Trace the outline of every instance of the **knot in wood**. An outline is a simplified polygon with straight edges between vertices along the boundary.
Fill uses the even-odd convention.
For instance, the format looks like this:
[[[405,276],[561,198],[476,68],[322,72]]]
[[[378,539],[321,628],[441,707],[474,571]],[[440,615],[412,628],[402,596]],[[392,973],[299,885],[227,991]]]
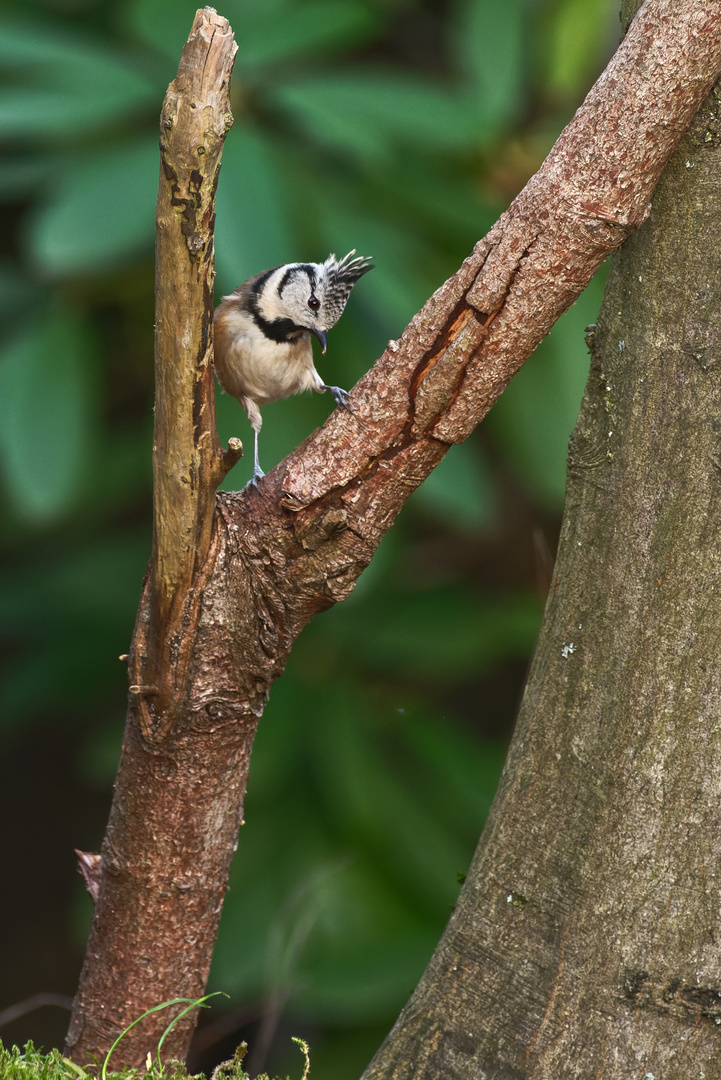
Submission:
[[[323,543],[347,529],[347,512],[343,509],[333,509],[328,511],[319,518],[313,518],[309,523],[299,522],[296,528],[296,536],[305,550],[315,552]]]

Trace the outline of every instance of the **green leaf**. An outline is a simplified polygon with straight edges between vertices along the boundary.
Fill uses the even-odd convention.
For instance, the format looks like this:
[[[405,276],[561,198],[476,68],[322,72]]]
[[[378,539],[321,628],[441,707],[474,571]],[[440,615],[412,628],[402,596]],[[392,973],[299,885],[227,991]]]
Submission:
[[[220,292],[230,292],[250,276],[267,268],[293,260],[292,241],[286,212],[284,187],[292,187],[292,177],[287,177],[282,153],[266,135],[236,124],[228,136],[224,149],[216,205],[217,227],[215,245]],[[307,253],[297,256],[308,259]]]
[[[544,37],[546,46],[541,53],[546,75],[548,89],[571,99],[587,89],[590,82],[601,70],[607,56],[610,56],[621,35],[621,29],[616,8],[605,0],[560,0],[548,22]]]
[[[0,577],[0,633],[5,664],[0,680],[0,723],[6,728],[26,722],[46,710],[62,715],[65,710],[76,717],[101,700],[116,700],[120,715],[128,675],[116,657],[127,649],[132,631],[138,596],[151,545],[148,527],[135,531],[113,529],[98,539],[92,532],[81,544],[76,537],[61,547],[62,535],[56,532],[56,543],[38,559],[37,548]],[[79,686],[76,674],[76,656],[83,655],[86,665],[85,677]]]
[[[496,0],[464,0],[455,16],[455,28],[456,49],[462,68],[473,85],[473,93],[488,129],[498,131],[511,120],[521,102],[525,73],[524,40],[524,25],[527,20],[528,0],[508,0],[502,5]]]
[[[221,993],[220,990],[197,999],[183,998],[175,998],[156,1005],[147,1010],[129,1024],[115,1040],[107,1053],[102,1066],[101,1075],[102,1080],[106,1080],[109,1060],[115,1049],[130,1030],[148,1016],[174,1005],[183,1004],[189,1007],[182,1010],[167,1027],[158,1044],[157,1053],[158,1069],[162,1072],[163,1067],[160,1058],[161,1047],[166,1036],[180,1019],[197,1006],[208,1007],[204,1005],[208,999]]]
[[[395,163],[392,171],[373,174],[373,181],[379,192],[375,195],[376,202],[391,200],[391,208],[396,224],[415,231],[425,228],[434,245],[436,257],[445,249],[450,249],[453,270],[460,252],[469,248],[473,240],[490,229],[499,215],[499,208],[482,201],[477,190],[477,175],[475,170],[469,171],[459,168],[459,162],[416,151],[409,153]]]
[[[435,681],[436,685],[466,676],[480,677],[502,657],[527,655],[532,648],[539,628],[541,612],[536,598],[509,594],[501,601],[493,601],[449,589],[428,591],[418,595],[406,595],[401,609],[394,606],[383,613],[372,636],[363,643],[364,659],[380,671],[393,671],[415,679]]]
[[[301,3],[261,0],[251,2],[234,0],[228,3],[227,14],[241,44],[238,57],[240,71],[275,64],[292,57],[329,52],[338,52],[350,46],[356,46],[368,38],[376,29],[380,20],[369,5],[352,0],[343,0],[342,5],[335,0],[305,0]]]
[[[40,284],[27,279],[18,272],[18,267],[8,259],[0,259],[0,318],[9,318],[16,315],[25,308],[42,303],[43,288]]]
[[[436,813],[458,835],[472,829],[472,841],[476,839],[481,825],[490,810],[506,755],[506,748],[501,742],[484,740],[447,720],[440,724],[437,719],[413,712],[402,728],[409,767],[420,772],[425,769],[429,778],[427,788],[436,806]],[[453,799],[446,798],[449,791],[453,791]]]
[[[417,769],[403,774],[393,766],[391,757],[380,752],[380,742],[359,708],[360,698],[353,708],[346,694],[338,693],[333,700],[328,694],[326,713],[314,734],[317,783],[326,796],[328,808],[354,831],[361,830],[357,838],[382,866],[401,894],[407,893],[430,912],[453,900],[457,886],[455,875],[457,867],[466,865],[468,852],[463,838],[447,829],[432,808],[422,777]]]
[[[196,4],[180,3],[176,0],[132,0],[122,6],[119,15],[121,24],[125,32],[136,36],[159,55],[158,76],[168,83],[176,76],[181,51],[189,35],[197,8]]]
[[[491,472],[479,448],[471,440],[460,445],[452,447],[440,463],[411,497],[407,505],[416,507],[446,522],[448,526],[473,531],[489,526],[494,520],[497,507],[496,490]]]
[[[455,899],[457,888],[455,881],[437,909],[436,918],[422,918],[406,904],[389,879],[386,866],[373,863],[360,852],[347,867],[339,872],[319,898],[319,917],[298,965],[294,984],[302,990],[302,1009],[316,1016],[328,1016],[336,1020],[357,1023],[360,1016],[367,1021],[396,1012],[407,995],[408,987],[414,984],[423,972],[448,911],[448,903]],[[419,885],[424,892],[427,885],[427,875]],[[407,883],[409,890],[417,883],[409,879]],[[397,867],[399,874],[405,870],[405,865]],[[431,869],[430,852],[426,868]]]
[[[230,21],[240,48],[236,63],[236,75],[247,70],[272,65],[295,56],[337,50],[362,42],[373,32],[379,21],[371,6],[356,0],[303,0],[228,0],[221,12]],[[176,0],[135,0],[126,8],[126,26],[155,49],[160,49],[177,64],[177,59],[190,31],[193,14],[192,9],[178,4]]]
[[[575,424],[588,374],[589,360],[584,338],[584,328],[595,320],[599,309],[605,277],[603,269],[596,276],[579,299],[558,321],[497,402],[486,421],[487,427],[501,448],[505,457],[523,483],[546,509],[558,512],[562,509],[565,492],[566,463],[569,438]]]
[[[19,193],[24,200],[45,181],[52,177],[55,164],[55,159],[49,155],[41,156],[34,154],[11,156],[7,154],[0,162],[0,198],[9,199]]]
[[[158,88],[154,81],[145,77],[119,54],[108,49],[99,42],[74,37],[55,27],[26,23],[5,17],[0,28],[0,70],[14,80],[0,87],[0,135],[14,138],[44,136],[62,138],[72,131],[83,132],[158,101]]]
[[[66,161],[60,166],[52,192],[36,210],[28,229],[28,246],[31,257],[46,274],[65,276],[109,266],[142,254],[150,257],[154,241],[154,220],[159,168],[157,135],[147,136],[106,149],[102,154],[90,153]]]
[[[292,114],[318,142],[340,148],[354,156],[372,158],[395,153],[398,143],[423,146],[437,151],[474,147],[489,133],[481,102],[455,94],[440,83],[396,71],[366,71],[349,70],[332,72],[277,87],[268,96],[276,106]]]
[[[373,258],[375,269],[363,279],[362,289],[353,294],[351,312],[360,306],[373,320],[370,326],[374,331],[378,351],[382,351],[390,336],[397,338],[409,320],[425,302],[431,289],[442,283],[442,279],[429,279],[425,271],[433,262],[429,247],[417,233],[365,207],[357,192],[346,183],[336,183],[329,177],[322,193],[318,210],[329,248],[338,252],[353,248]]]
[[[40,523],[51,520],[70,508],[82,488],[96,435],[97,398],[95,349],[81,318],[68,309],[45,311],[0,350],[0,467],[7,490],[19,513]]]

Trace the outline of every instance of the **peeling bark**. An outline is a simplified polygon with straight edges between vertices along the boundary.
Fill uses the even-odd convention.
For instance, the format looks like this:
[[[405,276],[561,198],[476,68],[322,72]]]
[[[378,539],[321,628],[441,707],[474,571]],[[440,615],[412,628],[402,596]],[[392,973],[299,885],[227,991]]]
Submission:
[[[454,276],[442,286],[351,393],[351,411],[336,410],[325,425],[262,480],[257,490],[215,497],[215,488],[239,447],[222,452],[215,436],[208,336],[212,306],[212,192],[227,114],[210,81],[200,114],[213,117],[213,139],[165,149],[158,213],[158,291],[169,298],[158,319],[159,336],[174,341],[167,355],[158,345],[158,410],[170,410],[156,433],[156,508],[154,552],[131,647],[128,720],[112,810],[102,853],[100,891],[66,1049],[76,1061],[103,1055],[123,1028],[150,1006],[177,996],[195,997],[203,992],[239,826],[253,736],[272,682],[281,674],[294,641],[310,617],[348,595],[408,496],[440,461],[450,445],[467,437],[558,317],[580,293],[600,264],[648,216],[650,196],[670,153],[721,69],[720,3],[647,0],[613,60],[537,174]],[[112,1062],[141,1065],[167,1023],[162,1012],[139,1024],[121,1043]],[[189,115],[186,78],[192,82],[196,54],[183,51],[173,116]],[[163,1045],[167,1058],[184,1056],[193,1023],[189,1016]],[[215,40],[224,21],[207,8],[196,17]],[[234,50],[226,48],[218,77],[227,80]],[[208,147],[200,168],[187,147]]]

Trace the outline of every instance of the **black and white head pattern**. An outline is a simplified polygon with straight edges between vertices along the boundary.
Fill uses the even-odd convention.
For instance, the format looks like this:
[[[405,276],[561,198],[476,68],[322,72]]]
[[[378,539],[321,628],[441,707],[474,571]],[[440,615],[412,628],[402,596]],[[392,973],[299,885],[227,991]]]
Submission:
[[[339,261],[332,254],[322,263],[294,263],[275,268],[260,275],[254,283],[251,310],[267,336],[279,341],[286,341],[299,331],[306,330],[316,335],[324,343],[325,333],[337,323],[345,307],[352,288],[359,279],[373,267],[369,258],[355,256],[354,249]]]

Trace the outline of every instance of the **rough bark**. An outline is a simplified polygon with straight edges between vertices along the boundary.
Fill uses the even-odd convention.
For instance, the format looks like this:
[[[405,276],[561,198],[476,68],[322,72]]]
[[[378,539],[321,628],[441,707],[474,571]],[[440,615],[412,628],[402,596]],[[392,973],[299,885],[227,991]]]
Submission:
[[[721,87],[699,114],[658,184],[650,220],[616,255],[598,324],[589,334],[592,363],[582,411],[570,443],[566,508],[558,556],[540,639],[499,791],[453,917],[418,988],[365,1076],[366,1080],[481,1080],[561,1080],[578,1077],[679,1080],[721,1076],[721,939],[718,926],[721,871],[721,575],[718,552],[721,512]]]
[[[209,533],[206,514],[213,501],[205,488],[195,517],[197,542],[160,605],[157,555],[142,598],[130,660],[132,688],[124,747],[101,863],[100,892],[67,1047],[76,1060],[103,1054],[120,1031],[146,1008],[165,999],[202,993],[240,821],[251,743],[271,683],[282,671],[294,640],[312,615],[347,596],[407,497],[441,459],[451,443],[462,441],[483,417],[523,362],[603,261],[646,218],[651,192],[674,145],[721,69],[720,2],[648,0],[611,64],[532,181],[454,276],[437,293],[352,391],[351,413],[341,410],[263,480],[257,491],[219,497]],[[117,1050],[117,1060],[140,1065],[167,1022],[162,1012],[132,1030]],[[184,1055],[191,1026],[177,1027],[164,1048],[168,1057]],[[199,362],[200,406],[209,408],[204,350],[184,350]],[[170,502],[201,481],[191,468],[177,480]],[[209,295],[188,324],[207,326]],[[182,230],[185,220],[178,216],[169,227]],[[192,587],[187,589],[187,568],[193,562]],[[175,269],[159,264],[160,279]]]
[[[216,428],[212,344],[215,194],[224,139],[233,121],[230,106],[230,78],[237,49],[229,23],[208,7],[197,13],[174,80],[167,91],[160,118],[160,179],[156,213],[155,362],[156,400],[153,443],[154,517],[151,587],[152,603],[141,683],[134,683],[144,733],[150,742],[161,742],[174,723],[176,703],[184,697],[188,655],[182,640],[192,636],[197,617],[196,579],[205,562],[210,544],[216,488],[243,451],[237,439],[225,453],[220,445]]]
[[[202,714],[211,730],[201,734],[185,713],[178,740],[163,753],[159,749],[186,704],[189,652],[198,622],[203,576],[208,574],[216,486],[242,452],[237,439],[225,453],[220,447],[215,420],[212,350],[214,203],[223,142],[232,122],[229,99],[230,76],[237,47],[228,22],[208,7],[197,13],[174,80],[166,95],[160,119],[160,178],[156,217],[156,287],[153,553],[129,661],[130,678],[128,719],[110,819],[100,862],[92,864],[91,893],[97,905],[67,1039],[67,1051],[79,1059],[102,1058],[122,1030],[151,1006],[178,996],[200,997],[207,979],[214,937],[238,830],[241,803],[237,788],[244,786],[250,742],[242,724],[218,738],[208,712]],[[117,1058],[142,1064],[170,1020],[163,1011],[133,1031]],[[170,1055],[181,1055],[196,1021],[192,1015],[178,1026]],[[94,857],[80,854],[81,867]]]

